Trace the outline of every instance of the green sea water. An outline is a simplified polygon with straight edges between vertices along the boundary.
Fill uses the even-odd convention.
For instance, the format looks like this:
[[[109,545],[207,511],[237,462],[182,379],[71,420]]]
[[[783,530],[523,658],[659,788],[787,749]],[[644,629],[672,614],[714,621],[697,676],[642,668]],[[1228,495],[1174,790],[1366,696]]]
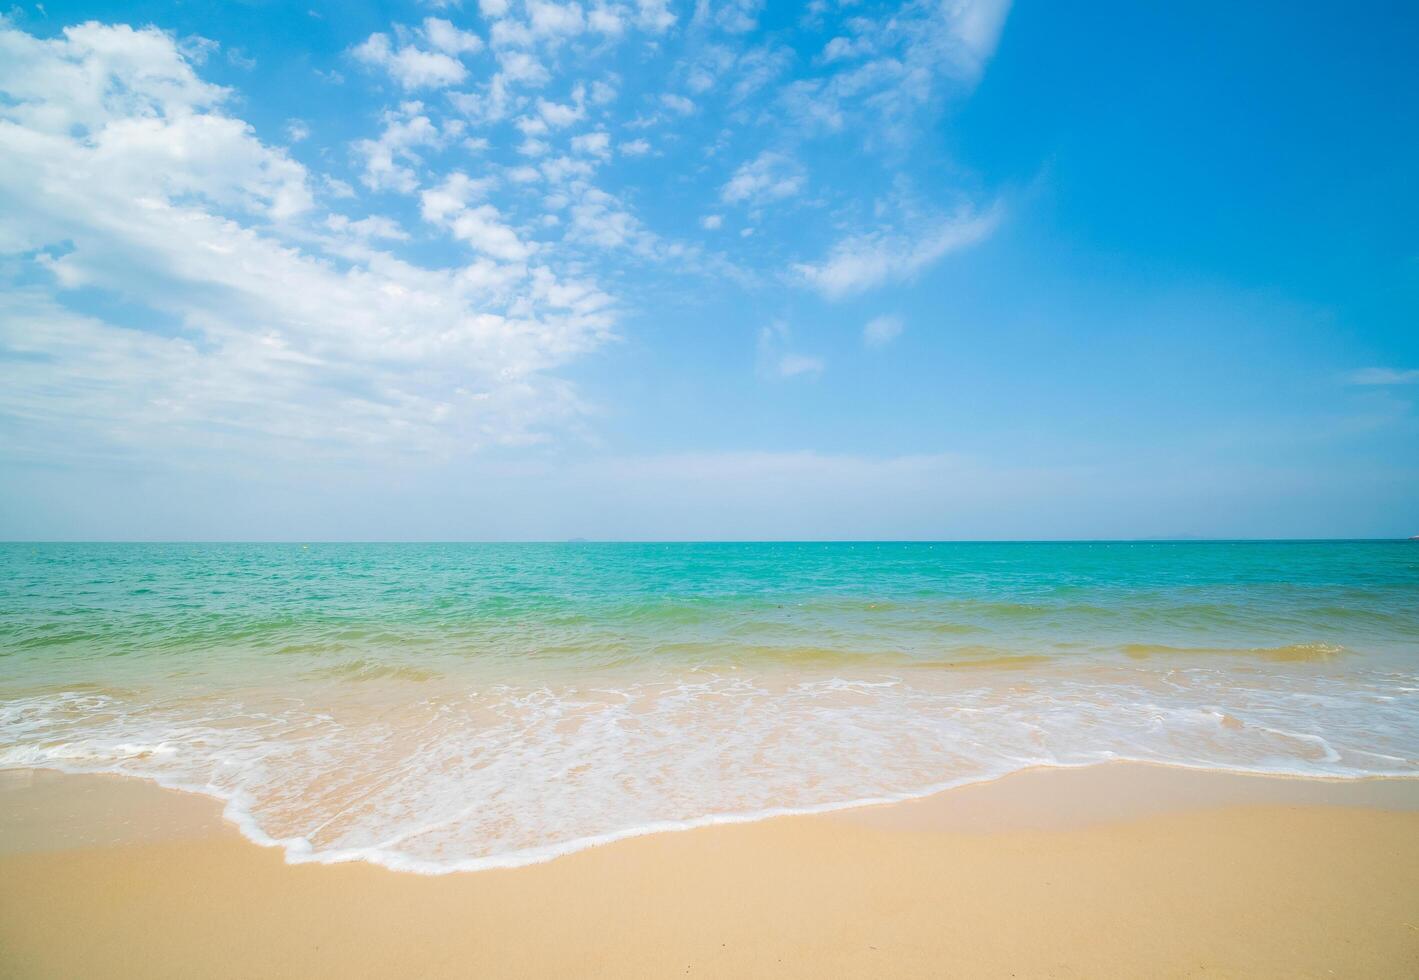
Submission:
[[[1419,774],[1419,542],[538,544],[0,544],[0,766],[120,772],[218,796],[252,839],[283,846],[293,860],[369,860],[422,872],[523,863],[627,834],[908,796],[1037,764],[1078,765],[1115,758],[1318,775]]]

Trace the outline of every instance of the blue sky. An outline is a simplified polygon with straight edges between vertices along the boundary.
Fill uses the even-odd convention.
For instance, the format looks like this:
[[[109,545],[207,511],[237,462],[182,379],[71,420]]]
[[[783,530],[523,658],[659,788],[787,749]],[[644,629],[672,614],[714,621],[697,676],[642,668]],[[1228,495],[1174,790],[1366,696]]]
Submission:
[[[12,7],[0,33],[0,537],[31,538],[1043,538],[1188,536],[1383,536],[1419,534],[1419,67],[1419,13],[1410,5],[1183,4],[817,3],[463,0],[462,4],[49,4]]]

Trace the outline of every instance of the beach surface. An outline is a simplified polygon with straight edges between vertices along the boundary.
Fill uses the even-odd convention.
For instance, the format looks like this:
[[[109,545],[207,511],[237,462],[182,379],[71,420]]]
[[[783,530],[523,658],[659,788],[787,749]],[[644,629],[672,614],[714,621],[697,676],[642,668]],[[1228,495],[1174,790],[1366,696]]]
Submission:
[[[1133,764],[1108,764],[1076,769],[1035,769],[911,802],[636,837],[523,868],[434,875],[395,872],[365,863],[287,865],[279,848],[259,848],[222,820],[219,802],[122,777],[29,771],[0,772],[0,975],[7,977],[912,976],[1333,976],[1419,976],[1419,779],[1317,780],[1251,776]]]

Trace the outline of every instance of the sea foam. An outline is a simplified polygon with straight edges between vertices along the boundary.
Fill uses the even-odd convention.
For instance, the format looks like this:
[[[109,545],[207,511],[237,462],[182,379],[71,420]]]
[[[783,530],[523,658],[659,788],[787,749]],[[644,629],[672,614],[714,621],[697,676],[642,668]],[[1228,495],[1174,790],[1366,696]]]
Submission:
[[[1036,665],[1026,677],[1011,669],[924,673],[694,670],[675,677],[595,677],[534,687],[378,681],[298,690],[252,687],[224,694],[154,698],[59,693],[10,700],[0,707],[0,767],[41,767],[136,776],[226,800],[228,816],[254,841],[283,847],[292,862],[362,860],[423,873],[521,865],[633,835],[908,798],[1034,766],[1077,766],[1117,759],[1308,776],[1419,776],[1419,677],[1386,671],[1318,671],[1308,663],[1287,673],[1257,672],[1243,665],[1142,667],[1133,663]]]

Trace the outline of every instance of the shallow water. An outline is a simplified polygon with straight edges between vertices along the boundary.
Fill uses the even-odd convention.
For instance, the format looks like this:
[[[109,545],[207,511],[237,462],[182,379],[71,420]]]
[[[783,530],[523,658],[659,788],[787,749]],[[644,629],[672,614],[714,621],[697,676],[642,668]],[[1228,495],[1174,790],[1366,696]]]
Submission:
[[[0,545],[0,766],[126,773],[218,796],[252,839],[283,845],[293,860],[363,860],[428,872],[525,863],[628,834],[918,794],[1035,765],[1077,765],[1116,758],[1307,775],[1419,775],[1419,545],[1402,542],[1025,544]]]

